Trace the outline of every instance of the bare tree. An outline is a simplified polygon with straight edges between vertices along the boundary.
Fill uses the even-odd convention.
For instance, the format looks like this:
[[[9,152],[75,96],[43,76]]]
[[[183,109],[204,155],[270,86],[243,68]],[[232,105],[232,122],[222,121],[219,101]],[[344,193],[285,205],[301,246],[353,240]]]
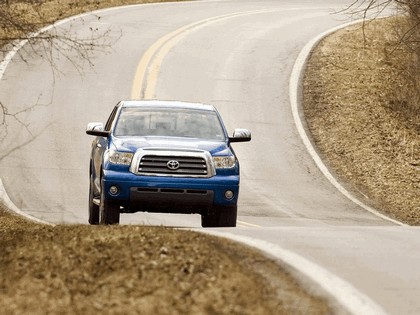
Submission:
[[[69,2],[68,6],[61,7],[60,3],[56,0],[0,0],[0,50],[3,54],[3,58],[10,50],[10,45],[16,44],[16,42],[24,40],[32,48],[32,52],[46,58],[52,62],[51,51],[54,50],[67,57],[68,51],[77,52],[79,59],[90,63],[91,57],[94,52],[98,50],[105,50],[109,48],[111,44],[109,36],[109,30],[104,30],[100,31],[96,28],[89,28],[91,35],[87,38],[79,38],[70,30],[65,31],[63,28],[54,27],[54,22],[61,18],[64,18],[72,13],[78,13],[82,10],[75,8],[71,10],[72,6],[76,6],[76,2]],[[48,32],[42,28],[49,24]],[[101,19],[98,15],[97,20]]]
[[[5,66],[10,55],[16,53],[23,62],[36,55],[49,62],[54,76],[61,73],[55,62],[57,55],[68,60],[82,76],[85,64],[92,66],[92,56],[99,51],[106,52],[113,44],[109,29],[101,30],[85,25],[87,29],[84,36],[80,37],[72,31],[71,27],[54,27],[54,22],[70,15],[79,13],[84,9],[77,7],[77,1],[37,0],[0,0],[0,80]],[[30,135],[31,141],[35,139],[37,135],[31,133],[28,123],[22,119],[27,113],[40,107],[49,105],[39,103],[39,98],[36,104],[28,104],[24,109],[12,112],[7,104],[0,99],[0,142],[7,137],[9,124],[18,124]],[[1,153],[0,160],[7,154],[14,151],[13,147]],[[25,43],[25,49],[16,49],[23,46]],[[46,29],[47,24],[51,26]]]
[[[354,0],[346,10],[352,14],[363,18],[366,24],[369,18],[376,17],[389,8],[395,9],[401,18],[396,20],[395,30],[398,39],[387,53],[393,59],[399,58],[398,62],[394,63],[396,68],[395,74],[400,82],[400,88],[395,90],[388,105],[394,110],[403,114],[408,120],[413,123],[414,128],[420,132],[420,0]]]

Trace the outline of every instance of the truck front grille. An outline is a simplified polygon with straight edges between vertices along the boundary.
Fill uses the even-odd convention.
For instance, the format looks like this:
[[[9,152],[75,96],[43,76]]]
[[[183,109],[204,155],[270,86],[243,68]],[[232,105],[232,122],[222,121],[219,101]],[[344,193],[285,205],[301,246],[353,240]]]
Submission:
[[[138,170],[138,173],[169,175],[183,175],[202,176],[206,177],[208,173],[207,168],[207,164],[205,159],[200,157],[171,156],[162,156],[146,155],[141,158]]]
[[[138,175],[157,176],[180,177],[199,177],[208,178],[213,176],[216,174],[213,162],[211,156],[208,152],[196,150],[191,151],[187,150],[174,150],[148,149],[139,149],[135,154],[130,169],[131,172]]]

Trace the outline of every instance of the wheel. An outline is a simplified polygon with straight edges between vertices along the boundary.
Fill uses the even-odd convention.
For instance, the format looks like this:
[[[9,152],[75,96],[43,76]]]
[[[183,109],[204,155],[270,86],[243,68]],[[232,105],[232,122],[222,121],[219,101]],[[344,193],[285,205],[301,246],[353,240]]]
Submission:
[[[237,215],[237,205],[233,206],[228,206],[224,207],[220,206],[215,206],[210,213],[206,213],[201,215],[201,223],[202,227],[236,227]]]
[[[89,217],[88,221],[91,225],[95,225],[99,224],[99,206],[93,202],[95,196],[94,194],[92,180],[92,175],[90,176],[89,195]]]
[[[119,204],[113,201],[105,199],[104,186],[102,182],[101,189],[101,194],[99,210],[99,224],[103,224],[107,225],[112,224],[118,224],[120,219],[120,209]]]

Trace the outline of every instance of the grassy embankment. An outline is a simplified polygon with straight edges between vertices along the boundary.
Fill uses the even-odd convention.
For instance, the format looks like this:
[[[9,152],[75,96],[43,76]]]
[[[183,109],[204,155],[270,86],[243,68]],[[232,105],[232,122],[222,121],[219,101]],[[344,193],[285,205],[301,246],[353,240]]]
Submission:
[[[6,212],[0,206],[0,314],[92,314],[98,312],[106,314],[306,314],[329,314],[327,304],[302,290],[292,277],[275,263],[252,250],[225,240],[190,231],[159,227],[131,226],[48,226],[32,223]]]
[[[313,53],[308,65],[304,85],[304,99],[305,115],[314,140],[323,158],[334,172],[353,190],[364,200],[389,216],[411,225],[420,225],[420,125],[419,80],[412,76],[413,69],[419,69],[419,59],[401,43],[397,31],[404,33],[405,18],[389,18],[377,20],[367,24],[364,30],[359,25],[339,31],[322,41]]]

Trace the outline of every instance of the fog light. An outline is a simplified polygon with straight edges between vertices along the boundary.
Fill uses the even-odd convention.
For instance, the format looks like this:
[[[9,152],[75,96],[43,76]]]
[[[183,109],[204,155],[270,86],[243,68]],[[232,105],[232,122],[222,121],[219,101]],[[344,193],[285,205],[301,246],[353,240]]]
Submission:
[[[234,195],[233,191],[229,190],[225,191],[225,198],[229,200],[233,199]]]
[[[119,190],[117,186],[111,186],[109,189],[109,193],[112,195],[117,195],[119,192]]]

